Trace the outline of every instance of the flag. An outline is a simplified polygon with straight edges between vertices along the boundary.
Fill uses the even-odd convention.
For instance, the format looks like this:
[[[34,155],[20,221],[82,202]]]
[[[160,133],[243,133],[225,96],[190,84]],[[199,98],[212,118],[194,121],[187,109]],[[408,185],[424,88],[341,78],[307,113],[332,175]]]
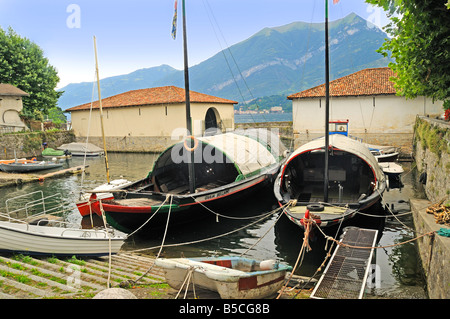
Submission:
[[[172,25],[172,38],[175,39],[176,39],[177,20],[177,4],[178,0],[175,0],[174,11],[174,15]]]
[[[337,4],[340,0],[333,0],[333,4]]]

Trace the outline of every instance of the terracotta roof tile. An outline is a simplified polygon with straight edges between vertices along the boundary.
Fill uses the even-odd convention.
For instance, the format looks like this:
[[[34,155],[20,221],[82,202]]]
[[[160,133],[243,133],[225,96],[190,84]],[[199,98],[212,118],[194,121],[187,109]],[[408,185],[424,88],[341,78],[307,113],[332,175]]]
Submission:
[[[160,87],[136,90],[130,91],[106,98],[102,99],[102,108],[110,108],[125,107],[145,105],[170,104],[177,103],[185,103],[185,90],[174,86],[166,86],[164,87]],[[234,101],[200,93],[190,90],[190,101],[196,103],[214,103],[235,104],[239,103]],[[90,109],[92,103],[88,103],[73,107],[66,110],[68,112]],[[95,101],[93,104],[93,109],[99,108],[99,102]]]
[[[344,96],[385,95],[396,94],[394,83],[389,79],[395,76],[394,72],[388,67],[376,68],[365,69],[340,78],[330,82],[330,96],[337,97]],[[316,98],[325,96],[325,84],[323,84],[298,93],[293,94],[287,97],[289,99]]]

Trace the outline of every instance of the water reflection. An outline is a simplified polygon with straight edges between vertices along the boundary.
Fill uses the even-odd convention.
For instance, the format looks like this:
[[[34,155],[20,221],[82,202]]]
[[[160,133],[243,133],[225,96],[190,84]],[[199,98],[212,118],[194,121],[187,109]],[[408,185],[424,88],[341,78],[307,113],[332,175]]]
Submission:
[[[162,253],[163,257],[193,257],[230,254],[235,255],[241,254],[262,260],[275,258],[292,266],[295,264],[303,242],[303,233],[298,227],[277,213],[250,226],[256,219],[235,220],[222,217],[218,218],[213,214],[201,221],[178,228],[169,227]],[[369,296],[392,298],[426,298],[423,280],[415,244],[411,243],[399,246],[376,249],[375,258],[378,273],[377,286],[369,291]],[[89,167],[86,175],[72,175],[46,180],[41,183],[24,184],[16,187],[0,189],[0,211],[5,212],[5,199],[42,190],[45,197],[55,193],[60,193],[67,208],[65,215],[70,221],[83,224],[83,227],[90,227],[91,219],[82,219],[74,204],[82,189],[91,189],[106,181],[104,158],[87,158],[86,163]],[[404,226],[413,227],[411,215],[404,215],[397,218],[381,217],[385,212],[381,207],[372,212],[376,217],[358,215],[340,228],[328,229],[329,234],[334,237],[341,232],[343,227],[352,225],[379,230],[378,246],[387,246],[414,238],[414,231]],[[111,180],[121,178],[135,180],[145,177],[151,169],[158,154],[150,154],[108,153]],[[415,186],[416,175],[405,165],[404,188],[400,190],[392,190],[384,194],[384,203],[389,203],[389,207],[400,214],[409,211],[408,201],[410,197],[419,197],[422,193],[420,187]],[[235,206],[219,213],[226,215],[234,215],[250,216],[272,211],[278,206],[270,188]],[[310,243],[312,250],[305,255],[297,274],[311,277],[324,261],[331,242],[327,242],[321,234],[316,233]],[[128,250],[138,250],[152,248],[141,252],[154,255],[159,251],[164,229],[158,234],[150,238],[139,233],[127,240],[124,248]],[[73,157],[64,165],[73,167],[83,164],[84,159]],[[102,220],[94,218],[93,222],[102,225]],[[197,242],[189,245],[178,245],[186,242]],[[24,201],[19,201],[17,205],[24,205]]]

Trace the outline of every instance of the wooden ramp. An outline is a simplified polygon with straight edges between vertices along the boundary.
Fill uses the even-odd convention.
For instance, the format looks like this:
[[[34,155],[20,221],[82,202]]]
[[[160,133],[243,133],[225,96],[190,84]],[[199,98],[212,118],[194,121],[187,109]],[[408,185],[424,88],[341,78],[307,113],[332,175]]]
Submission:
[[[340,242],[355,247],[347,247],[338,245],[334,252],[332,257],[312,293],[310,298],[325,299],[362,299],[369,271],[378,232],[377,230],[357,228],[358,227],[347,227]]]

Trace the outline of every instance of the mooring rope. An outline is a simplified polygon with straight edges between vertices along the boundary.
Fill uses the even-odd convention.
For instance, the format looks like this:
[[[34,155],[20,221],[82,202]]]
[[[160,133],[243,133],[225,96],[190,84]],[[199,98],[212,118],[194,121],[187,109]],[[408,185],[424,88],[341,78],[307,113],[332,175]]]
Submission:
[[[168,213],[167,220],[163,237],[162,242],[160,246],[160,249],[155,259],[155,260],[158,259],[161,253],[164,246],[165,241],[168,229],[169,222],[170,218],[172,203],[173,196],[171,195],[167,195],[166,199],[164,202],[170,197],[170,204]],[[155,264],[155,262],[153,262],[153,263],[146,272],[137,279],[133,281],[132,280],[128,280],[129,284],[130,283],[136,284],[138,282],[149,273],[154,266]],[[151,216],[153,217],[156,213],[157,211]]]
[[[186,245],[194,244],[210,240],[215,239],[229,235],[233,233],[238,232],[259,222],[273,215],[279,211],[282,207],[273,210],[269,212],[264,215],[259,219],[247,225],[219,235],[206,238],[193,241],[174,244],[165,245],[165,247],[174,247]],[[134,252],[139,252],[151,250],[156,249],[162,247],[160,246],[153,246],[155,247],[143,248],[131,251]]]

